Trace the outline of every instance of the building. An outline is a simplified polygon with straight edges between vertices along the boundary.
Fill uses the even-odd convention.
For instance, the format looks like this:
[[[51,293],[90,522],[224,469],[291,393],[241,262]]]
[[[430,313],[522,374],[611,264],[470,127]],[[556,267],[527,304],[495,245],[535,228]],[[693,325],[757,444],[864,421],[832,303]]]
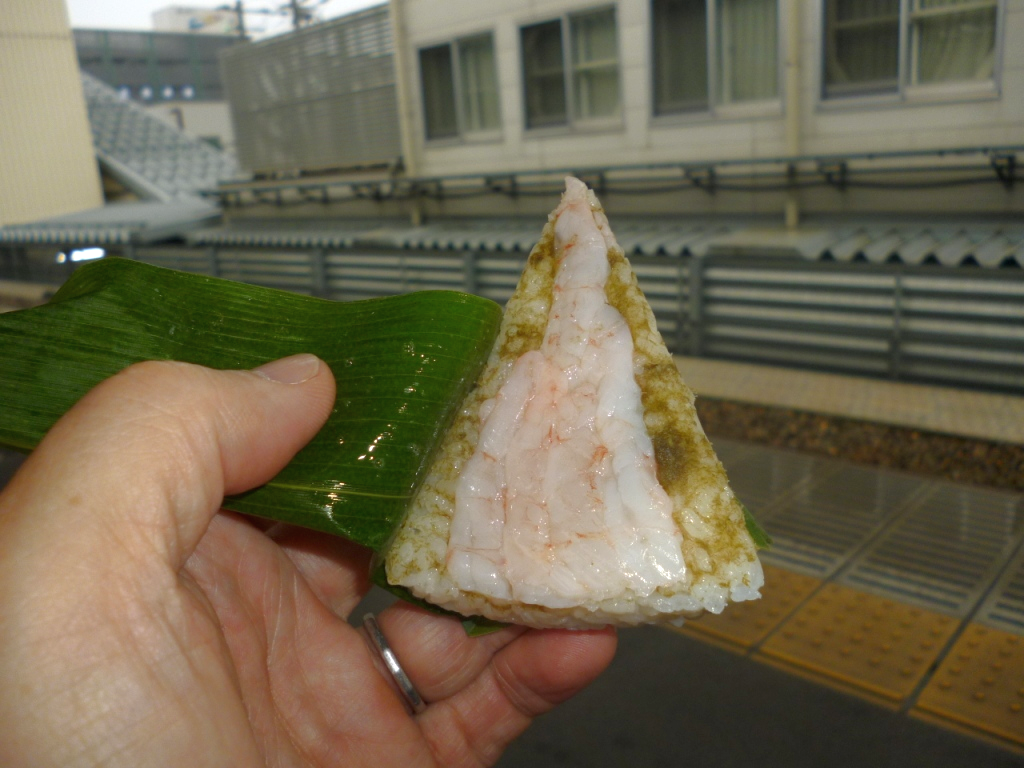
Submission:
[[[74,38],[80,69],[116,89],[122,98],[137,102],[193,137],[205,139],[221,149],[233,150],[234,137],[220,69],[219,56],[222,51],[244,41],[236,35],[110,30],[75,29]]]
[[[75,60],[74,44],[62,0],[9,0],[0,14],[0,130],[0,227],[78,211],[100,205],[102,201],[99,173],[91,150],[90,131],[85,102]]]
[[[601,187],[606,206],[615,212],[645,214],[776,215],[783,212],[788,229],[807,216],[885,214],[1014,215],[1022,211],[1021,191],[1012,181],[1017,151],[1024,143],[1024,48],[1006,42],[1024,38],[1024,0],[990,0],[925,8],[897,0],[806,3],[793,0],[564,0],[493,2],[398,0],[363,14],[390,15],[403,170],[405,179],[479,179],[482,190],[513,189],[574,169]],[[336,82],[318,62],[334,57],[334,66],[351,73],[351,63],[300,33],[270,41],[291,56],[272,63],[267,50],[229,51],[228,83],[238,82],[235,123],[265,134],[260,151],[274,162],[242,162],[260,175],[321,173],[361,164],[348,157],[329,163],[309,159],[310,142],[294,136],[327,119],[325,83]],[[444,195],[445,205],[433,205],[431,185],[418,184],[413,216],[538,212],[521,194],[500,201],[492,195]],[[377,135],[378,115],[352,94],[331,93],[339,136]],[[273,119],[255,121],[252,103],[267,101],[271,90],[280,114],[302,114],[301,126],[286,130]],[[352,33],[358,14],[330,23]],[[266,93],[255,93],[256,70]],[[275,199],[289,192],[275,187]]]
[[[172,32],[213,35],[241,35],[238,13],[234,10],[184,6],[169,6],[152,13],[153,29],[158,32]]]
[[[988,0],[967,4],[854,0],[807,3],[791,0],[571,0],[479,2],[475,0],[397,0],[391,5],[401,37],[400,78],[405,83],[402,113],[409,125],[405,154],[419,175],[492,174],[571,168],[755,162],[746,171],[793,173],[783,165],[766,163],[773,158],[837,158],[850,174],[865,154],[907,153],[884,164],[913,173],[915,166],[957,165],[939,157],[911,157],[929,150],[997,147],[1024,144],[1024,14],[1022,0]],[[941,192],[922,186],[912,195],[886,195],[881,184],[860,195],[852,184],[842,191],[816,186],[787,197],[802,212],[846,211],[1021,212],[1021,198],[1001,184],[992,169],[989,185]],[[786,192],[775,195],[719,195],[713,206],[698,194],[684,201],[698,210],[777,211]],[[980,155],[967,165],[991,166],[1000,160]]]
[[[129,243],[133,258],[342,300],[429,288],[455,288],[505,301],[568,172],[595,186],[673,352],[1024,392],[1024,211],[1018,157],[1024,150],[1024,45],[1024,0],[992,0],[927,6],[911,0],[620,0],[613,3],[588,0],[395,0],[385,5],[253,45],[225,49],[224,74],[248,179],[222,182],[208,195],[221,205],[222,222]],[[17,268],[31,273],[36,244],[62,245],[68,238],[57,221],[0,233]],[[75,245],[86,244],[92,230],[77,229]]]

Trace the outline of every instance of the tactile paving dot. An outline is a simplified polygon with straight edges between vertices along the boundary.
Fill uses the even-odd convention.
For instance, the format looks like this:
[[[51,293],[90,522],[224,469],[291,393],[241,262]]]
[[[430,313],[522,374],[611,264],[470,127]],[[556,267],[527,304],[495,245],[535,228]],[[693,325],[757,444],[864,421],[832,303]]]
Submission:
[[[1024,746],[1024,637],[978,624],[971,624],[956,642],[918,698],[914,713],[921,711],[947,719],[960,726],[965,726]]]
[[[746,649],[761,641],[821,584],[819,579],[768,565],[764,565],[765,585],[762,589],[762,598],[755,601],[731,604],[720,615],[706,614],[683,625],[682,632],[707,639],[714,639]]]
[[[823,679],[892,703],[897,703],[910,696],[959,624],[956,619],[834,584],[829,582],[766,640],[759,653],[767,661],[780,662]]]

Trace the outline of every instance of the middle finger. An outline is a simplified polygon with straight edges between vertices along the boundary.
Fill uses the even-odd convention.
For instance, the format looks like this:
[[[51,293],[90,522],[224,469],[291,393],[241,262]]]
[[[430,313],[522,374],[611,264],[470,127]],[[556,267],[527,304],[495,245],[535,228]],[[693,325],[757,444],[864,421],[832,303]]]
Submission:
[[[459,692],[480,675],[496,653],[526,631],[525,627],[511,626],[480,637],[468,637],[459,619],[434,614],[408,603],[398,601],[380,614],[378,619],[381,629],[409,677],[425,701],[432,703],[445,699]]]

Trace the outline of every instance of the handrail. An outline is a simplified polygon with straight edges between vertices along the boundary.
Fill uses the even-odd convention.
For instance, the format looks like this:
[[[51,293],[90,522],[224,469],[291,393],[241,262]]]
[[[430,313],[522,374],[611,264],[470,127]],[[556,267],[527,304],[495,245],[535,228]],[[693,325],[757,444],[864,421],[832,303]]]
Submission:
[[[504,193],[510,196],[529,195],[531,189],[543,189],[545,194],[566,175],[573,174],[594,181],[599,193],[612,175],[619,184],[647,185],[667,181],[708,190],[729,189],[727,180],[741,177],[749,180],[779,178],[777,184],[745,185],[741,191],[777,191],[812,186],[853,186],[852,173],[884,174],[897,172],[936,173],[976,171],[985,175],[952,183],[979,183],[990,181],[1012,187],[1016,179],[1016,154],[1024,152],[1024,144],[1012,144],[872,152],[784,155],[762,158],[729,158],[706,161],[682,161],[592,166],[565,166],[557,168],[498,171],[408,177],[402,175],[400,162],[376,174],[363,173],[353,178],[307,176],[288,179],[222,182],[217,189],[204,192],[206,196],[219,198],[222,204],[240,203],[242,195],[249,194],[258,200],[272,192],[276,203],[282,202],[281,193],[292,191],[309,200],[315,192],[322,202],[332,202],[330,190],[347,190],[351,200],[361,198],[409,200],[419,197],[443,196],[446,189],[450,191],[470,189]],[[893,165],[892,161],[971,157],[982,159],[982,163],[954,165]],[[851,168],[852,163],[884,163],[889,165],[866,168]],[[625,174],[645,173],[672,174],[629,178]],[[928,187],[928,181],[904,185],[909,188]],[[750,169],[745,173],[735,173],[740,168]],[[777,170],[767,172],[763,169],[775,166]]]

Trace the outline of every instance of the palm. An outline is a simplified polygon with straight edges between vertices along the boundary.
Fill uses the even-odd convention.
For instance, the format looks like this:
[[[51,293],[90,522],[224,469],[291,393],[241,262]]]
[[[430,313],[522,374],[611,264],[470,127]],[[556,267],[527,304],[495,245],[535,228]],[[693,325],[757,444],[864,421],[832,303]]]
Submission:
[[[239,493],[269,480],[319,428],[333,403],[333,381],[325,365],[299,383],[281,383],[245,372],[219,372],[177,364],[146,364],[129,369],[95,389],[55,426],[0,497],[0,723],[0,764],[14,766],[74,765],[469,766],[494,763],[505,745],[537,715],[580,689],[609,663],[616,642],[610,632],[525,631],[513,627],[479,639],[467,639],[459,623],[401,603],[380,616],[380,625],[429,707],[414,718],[409,716],[348,616],[366,592],[369,552],[340,539],[286,527],[265,531],[242,516],[216,511],[225,493]]]
[[[209,675],[222,675],[237,681],[237,700],[210,703],[226,720],[244,713],[245,721],[224,723],[222,728],[242,734],[269,765],[337,765],[341,754],[348,754],[347,764],[358,765],[354,748],[375,765],[422,765],[423,735],[374,667],[363,639],[333,609],[347,614],[359,599],[368,563],[366,553],[338,541],[332,546],[347,557],[337,557],[335,569],[325,564],[329,557],[315,553],[316,537],[296,531],[285,532],[283,547],[244,521],[229,515],[217,516],[180,578],[199,587],[199,595],[183,587],[192,617],[186,617],[178,637],[166,638],[176,647],[191,647],[197,635],[216,638],[222,645],[211,669],[195,670],[193,696],[206,696]],[[318,566],[337,577],[336,585],[311,584],[285,553],[290,549],[299,558],[319,560]],[[393,762],[379,760],[384,746]]]
[[[590,633],[536,632],[518,642],[541,641],[547,648],[537,679],[523,679],[515,657],[505,658],[499,653],[524,632],[514,627],[476,641],[465,637],[458,621],[435,617],[403,604],[392,608],[394,641],[410,671],[433,706],[420,718],[412,719],[375,665],[364,639],[344,620],[366,592],[369,553],[345,542],[293,529],[279,529],[276,535],[265,535],[241,518],[221,514],[215,520],[181,574],[183,585],[194,583],[200,594],[184,587],[195,621],[187,617],[178,637],[167,637],[173,647],[191,647],[196,637],[217,636],[224,642],[212,669],[194,671],[194,698],[208,695],[211,674],[237,680],[237,700],[209,701],[210,709],[224,719],[219,731],[240,733],[268,765],[338,765],[343,754],[345,765],[405,766],[490,764],[531,718],[570,693],[579,671],[567,670],[573,682],[562,682],[565,656],[573,657],[576,643],[591,640]],[[231,723],[243,711],[247,719]]]

